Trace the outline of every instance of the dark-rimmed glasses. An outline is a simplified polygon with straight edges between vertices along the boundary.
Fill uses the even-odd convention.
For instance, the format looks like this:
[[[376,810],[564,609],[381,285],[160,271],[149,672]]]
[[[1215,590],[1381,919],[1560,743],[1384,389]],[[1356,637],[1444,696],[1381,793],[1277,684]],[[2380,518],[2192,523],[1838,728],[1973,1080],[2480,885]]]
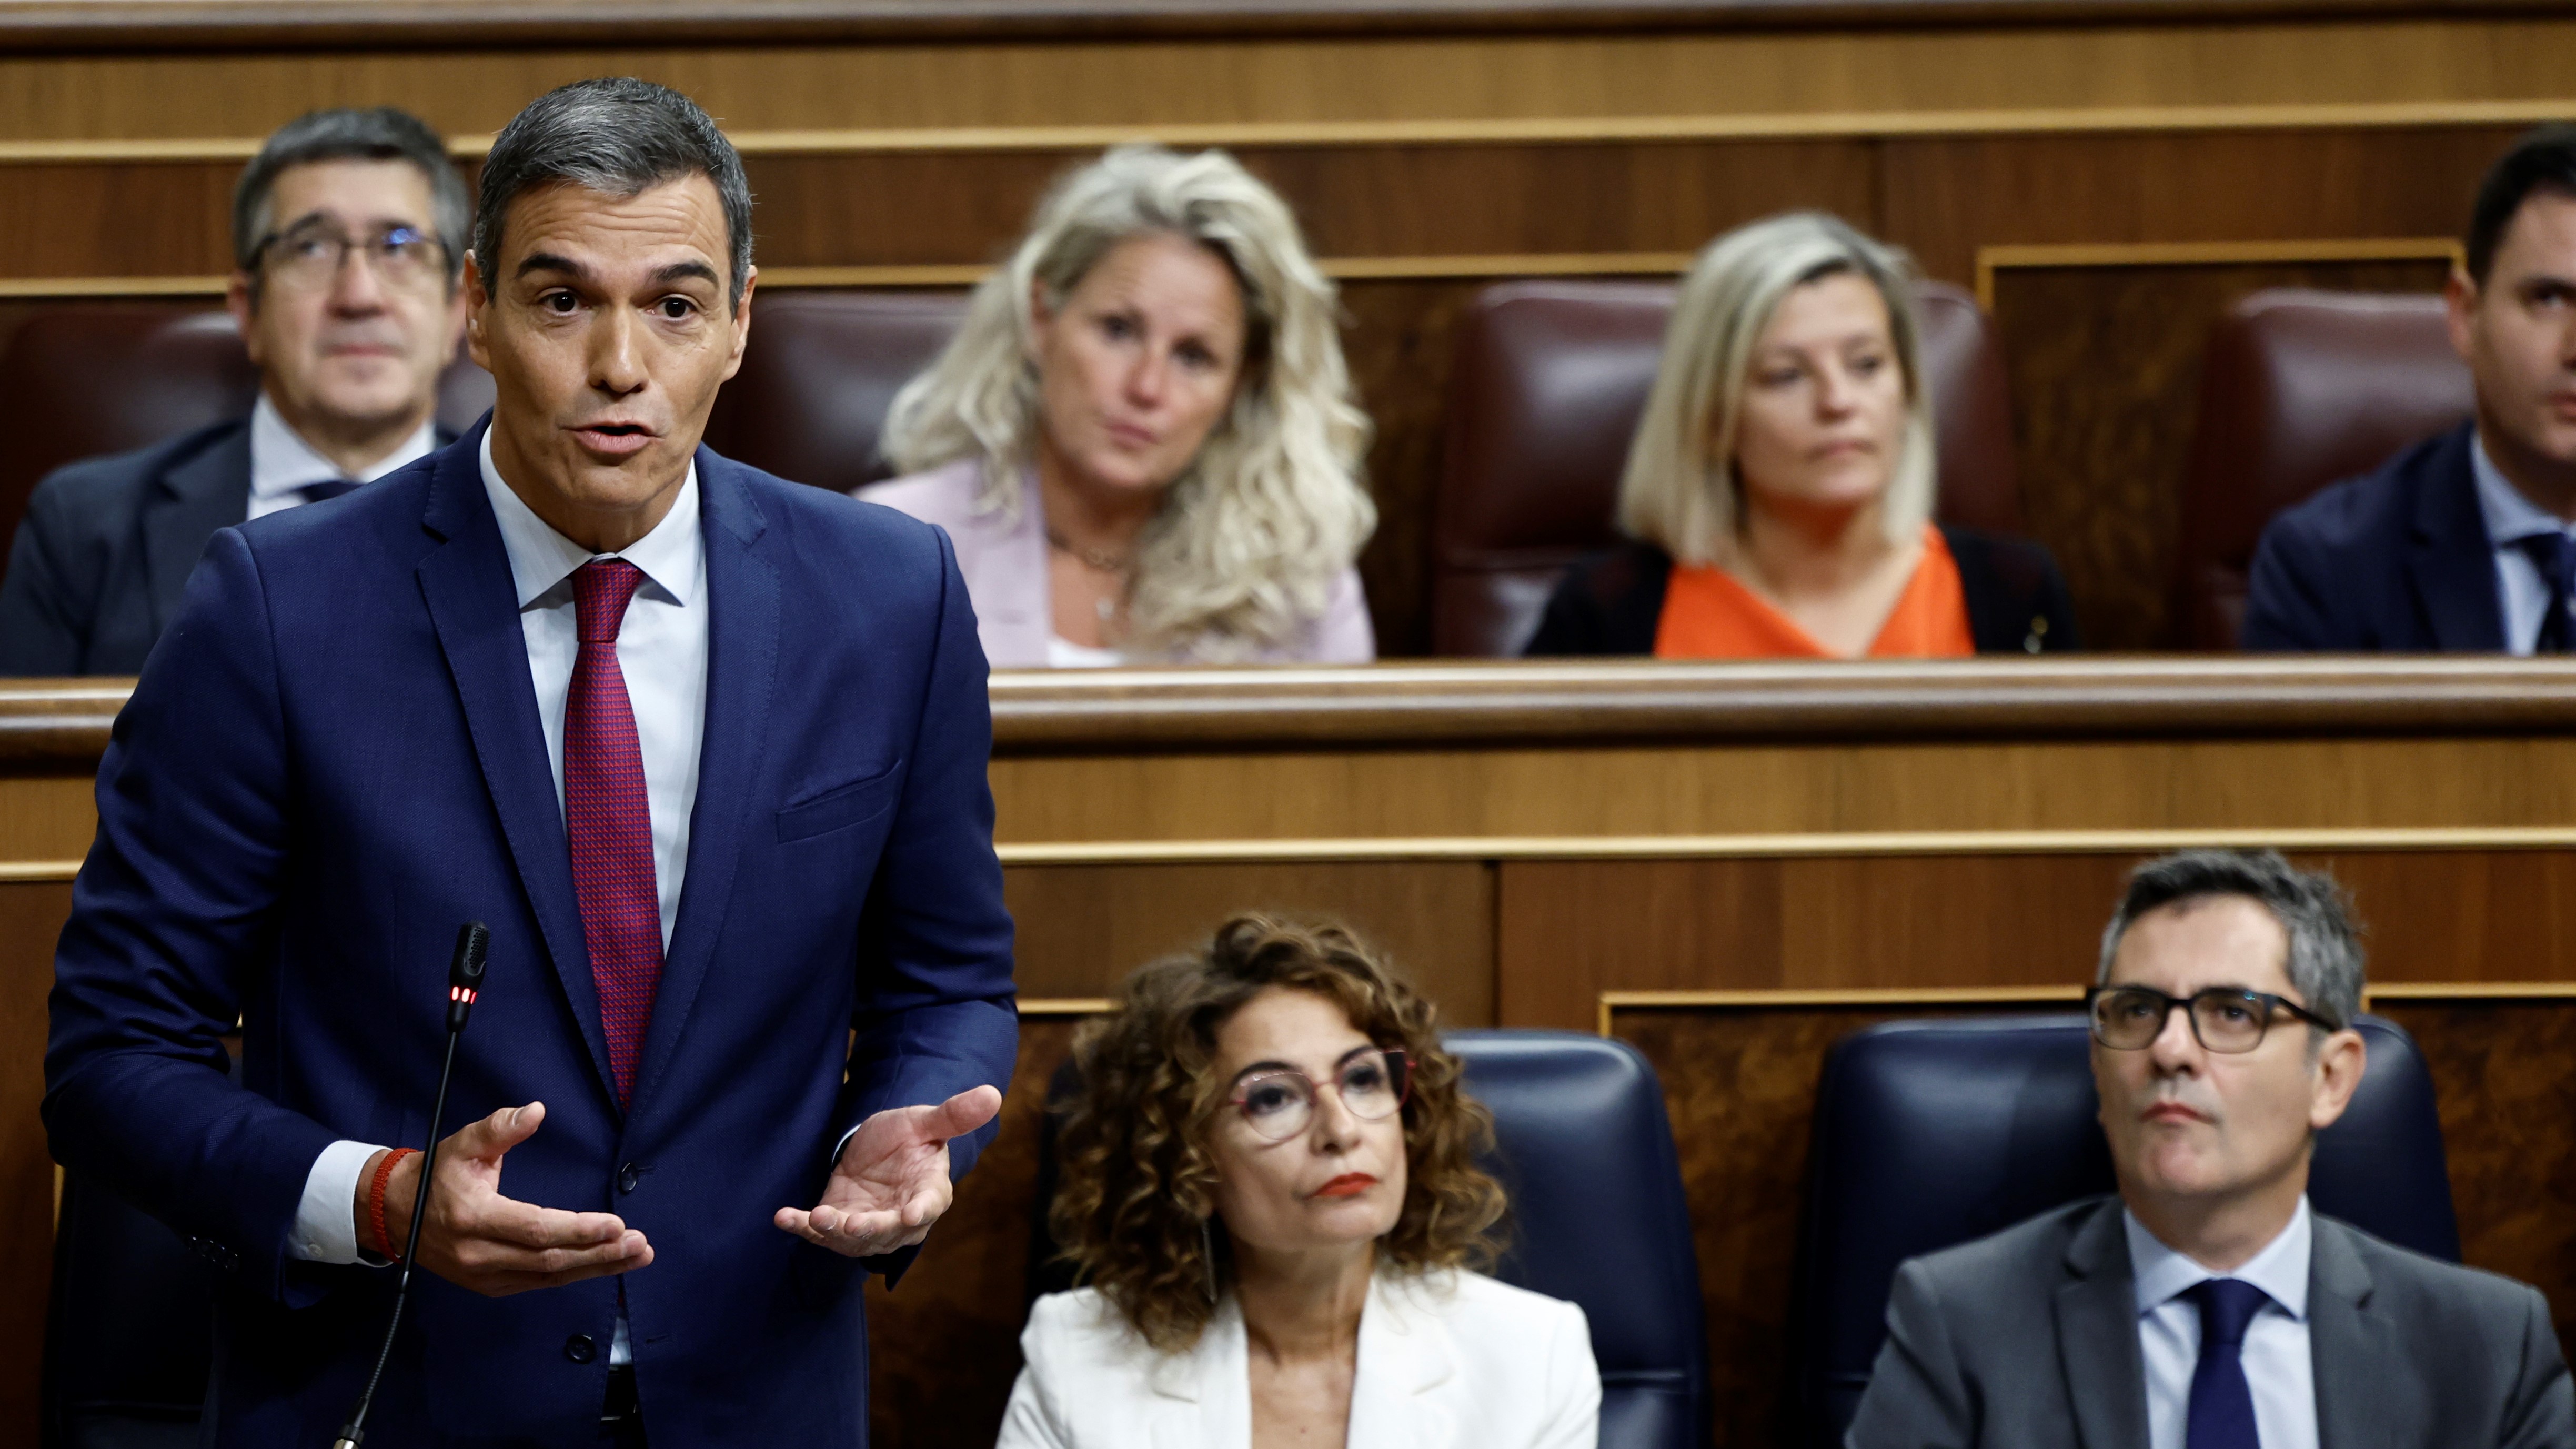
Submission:
[[[1303,1072],[1287,1068],[1262,1068],[1238,1077],[1230,1103],[1258,1135],[1272,1141],[1286,1141],[1304,1132],[1311,1123],[1320,1090],[1317,1083]],[[1347,1111],[1361,1120],[1381,1121],[1399,1110],[1409,1093],[1409,1063],[1403,1050],[1363,1047],[1344,1057],[1335,1072],[1331,1087]]]
[[[281,282],[304,290],[320,290],[334,282],[351,253],[363,258],[381,282],[393,287],[414,287],[441,273],[445,249],[435,237],[403,224],[381,228],[354,238],[329,222],[311,222],[264,238],[257,249],[269,258],[270,274]]]
[[[2092,1036],[2105,1047],[2121,1050],[2145,1050],[2161,1035],[2173,1009],[2185,1007],[2195,1039],[2208,1051],[2225,1054],[2249,1053],[2261,1044],[2277,1011],[2287,1013],[2322,1030],[2335,1030],[2327,1020],[2279,995],[2231,987],[2211,987],[2178,999],[2148,986],[2094,986],[2086,993]]]

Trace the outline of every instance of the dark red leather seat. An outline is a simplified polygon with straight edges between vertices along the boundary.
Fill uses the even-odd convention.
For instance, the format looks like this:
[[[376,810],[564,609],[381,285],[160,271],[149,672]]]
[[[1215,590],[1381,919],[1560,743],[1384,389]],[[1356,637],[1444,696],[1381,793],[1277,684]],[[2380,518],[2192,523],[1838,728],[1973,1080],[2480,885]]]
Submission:
[[[2172,615],[2179,643],[2199,650],[2233,650],[2240,639],[2251,559],[2264,527],[2274,515],[2332,483],[2366,472],[2407,446],[2465,420],[2474,405],[2469,371],[2449,345],[2443,302],[2439,295],[2376,295],[2282,289],[2251,293],[2229,310],[2213,330],[2207,350],[2199,415],[2181,495]]]
[[[1481,292],[1460,322],[1433,524],[1433,653],[1499,657],[1518,653],[1568,563],[1617,541],[1613,518],[1619,475],[1655,372],[1676,289],[1670,282],[1529,281],[1500,284]],[[2021,530],[2007,380],[1995,331],[1968,293],[1929,283],[1921,289],[1924,365],[1935,405],[1941,487],[1937,511],[1941,521],[2004,532]]]
[[[33,313],[0,345],[0,397],[9,398],[15,419],[10,448],[0,451],[0,542],[13,535],[35,485],[51,470],[79,459],[133,449],[249,412],[257,398],[259,380],[226,310],[203,303],[70,304]],[[469,426],[491,405],[492,379],[461,353],[442,378],[438,417],[451,430]]]
[[[967,300],[963,293],[809,292],[761,296],[753,303],[753,324],[742,367],[719,395],[706,438],[718,452],[791,480],[842,491],[889,477],[892,469],[879,455],[879,433],[895,392],[934,360],[962,321]]]

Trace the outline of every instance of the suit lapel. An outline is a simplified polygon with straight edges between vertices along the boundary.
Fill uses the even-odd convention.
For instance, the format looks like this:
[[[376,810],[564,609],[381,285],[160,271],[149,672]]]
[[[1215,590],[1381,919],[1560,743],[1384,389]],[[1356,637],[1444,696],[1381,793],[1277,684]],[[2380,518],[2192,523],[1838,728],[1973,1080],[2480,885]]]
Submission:
[[[2407,1393],[2402,1353],[2392,1322],[2369,1307],[2374,1284],[2347,1228],[2321,1216],[2313,1218],[2309,1315],[2310,1351],[2321,1449],[2369,1449],[2373,1446],[2435,1442],[2440,1436],[2419,1422],[2421,1396]]]
[[[219,434],[158,477],[140,520],[154,631],[165,628],[177,612],[187,581],[213,533],[246,520],[251,476],[249,428],[247,422]]]
[[[2472,426],[2465,423],[2422,454],[2407,562],[2409,575],[2439,649],[2457,651],[2493,651],[2505,648],[2503,617],[2493,549],[2478,502],[2470,452]]]
[[[476,757],[517,871],[555,968],[587,1043],[603,1090],[614,1101],[613,1080],[570,867],[568,847],[535,695],[507,552],[481,478],[479,427],[437,456],[423,523],[444,544],[422,560],[417,576],[465,715]]]
[[[702,729],[699,783],[692,809],[684,885],[637,1076],[635,1105],[639,1110],[668,1065],[710,966],[746,833],[761,816],[761,805],[776,806],[757,791],[779,647],[780,591],[777,574],[756,548],[766,524],[746,485],[741,467],[702,447],[697,454],[703,552],[706,564],[709,641],[706,714]]]
[[[1237,1303],[1229,1296],[1202,1330],[1199,1340],[1187,1355],[1156,1355],[1147,1372],[1152,1449],[1250,1449],[1248,1346]]]
[[[1409,1449],[1456,1442],[1456,1428],[1445,1404],[1429,1391],[1453,1376],[1453,1361],[1446,1324],[1420,1296],[1437,1290],[1429,1283],[1399,1285],[1382,1276],[1373,1280],[1361,1322],[1347,1440],[1348,1449]]]
[[[2056,1292],[2054,1305],[2065,1392],[2077,1421],[2080,1441],[2089,1449],[2147,1449],[2146,1401],[2133,1278],[2117,1198],[2100,1204],[2072,1235],[2064,1258],[2069,1275]]]

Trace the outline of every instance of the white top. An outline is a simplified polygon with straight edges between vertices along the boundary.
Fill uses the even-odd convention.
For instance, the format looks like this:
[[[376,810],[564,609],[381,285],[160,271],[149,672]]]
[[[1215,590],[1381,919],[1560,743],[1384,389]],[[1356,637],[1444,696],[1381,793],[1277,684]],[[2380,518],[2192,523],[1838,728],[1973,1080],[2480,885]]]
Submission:
[[[2494,556],[2507,652],[2518,655],[2533,655],[2548,606],[2550,585],[2520,541],[2538,535],[2556,531],[2576,538],[2576,526],[2539,507],[2503,476],[2484,448],[2482,438],[2473,436],[2471,460],[2479,505]]]
[[[250,423],[251,484],[246,517],[254,519],[305,503],[299,491],[310,484],[341,479],[345,476],[339,466],[316,451],[288,424],[263,391],[255,405]],[[433,422],[426,421],[394,451],[358,473],[354,481],[370,482],[433,452],[437,444]]]
[[[1126,662],[1125,657],[1115,649],[1081,645],[1051,633],[1046,640],[1047,666],[1053,668],[1103,668],[1116,667]]]
[[[2253,1284],[2269,1297],[2248,1325],[2241,1356],[2262,1449],[2319,1449],[2319,1436],[2307,1307],[2313,1227],[2309,1206],[2303,1196],[2290,1223],[2271,1243],[2230,1274],[2216,1274],[2157,1239],[2124,1208],[2123,1215],[2134,1280],[2145,1381],[2150,1449],[2185,1449],[2189,1396],[2200,1348],[2199,1308],[2183,1295],[2203,1280],[2224,1276]]]
[[[694,462],[669,513],[648,535],[615,555],[596,555],[546,525],[505,483],[496,469],[488,429],[479,449],[482,481],[500,528],[517,595],[523,634],[561,816],[563,796],[563,731],[570,677],[580,648],[571,574],[594,557],[623,557],[645,574],[621,622],[616,652],[631,702],[646,779],[663,941],[667,951],[681,894],[704,729],[709,634],[705,564]],[[294,1227],[293,1256],[341,1265],[359,1261],[353,1207],[359,1176],[378,1145],[343,1140],[325,1149],[310,1171]],[[626,1362],[626,1325],[620,1316],[611,1363]]]
[[[1373,1281],[1360,1323],[1347,1449],[1594,1449],[1602,1390],[1582,1309],[1472,1273],[1442,1273],[1416,1278],[1381,1272]],[[1190,1351],[1166,1355],[1148,1347],[1094,1289],[1041,1297],[1021,1340],[1026,1365],[1015,1384],[996,1449],[1248,1449],[1251,1437],[1248,1345],[1238,1305],[1229,1295]]]

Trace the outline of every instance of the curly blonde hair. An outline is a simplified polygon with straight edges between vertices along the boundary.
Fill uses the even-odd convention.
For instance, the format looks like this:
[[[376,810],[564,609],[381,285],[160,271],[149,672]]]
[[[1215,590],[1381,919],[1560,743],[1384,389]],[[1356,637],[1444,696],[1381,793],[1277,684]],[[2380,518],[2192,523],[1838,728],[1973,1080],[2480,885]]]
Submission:
[[[1140,543],[1129,609],[1135,650],[1215,661],[1246,658],[1287,640],[1325,609],[1329,589],[1377,526],[1375,506],[1359,479],[1371,426],[1357,405],[1337,333],[1337,290],[1311,258],[1286,203],[1221,150],[1185,156],[1157,147],[1124,145],[1062,177],[1039,204],[1030,229],[1009,259],[976,288],[960,331],[930,368],[906,384],[891,404],[884,430],[885,456],[907,474],[974,457],[982,462],[978,508],[1015,520],[1029,503],[1024,473],[1036,446],[1041,394],[1031,357],[1033,291],[1059,309],[1093,267],[1123,241],[1156,232],[1184,237],[1221,257],[1238,283],[1247,322],[1243,369],[1232,403],[1178,479]]]
[[[1493,1142],[1491,1114],[1462,1090],[1460,1062],[1440,1047],[1434,1007],[1340,926],[1305,927],[1248,913],[1225,922],[1206,949],[1155,961],[1128,977],[1108,1014],[1085,1025],[1074,1045],[1081,1090],[1063,1109],[1060,1182],[1048,1219],[1064,1259],[1156,1350],[1179,1353],[1193,1345],[1215,1310],[1207,1285],[1232,1281],[1225,1235],[1202,1232],[1215,1210],[1216,1169],[1208,1145],[1230,1085],[1212,1071],[1217,1032],[1247,1001],[1273,987],[1311,992],[1340,1005],[1354,1027],[1382,1047],[1406,1052],[1410,1087],[1401,1112],[1408,1181],[1397,1223],[1377,1244],[1378,1264],[1405,1272],[1490,1266],[1499,1248],[1495,1228],[1506,1210],[1503,1189],[1474,1162]]]

